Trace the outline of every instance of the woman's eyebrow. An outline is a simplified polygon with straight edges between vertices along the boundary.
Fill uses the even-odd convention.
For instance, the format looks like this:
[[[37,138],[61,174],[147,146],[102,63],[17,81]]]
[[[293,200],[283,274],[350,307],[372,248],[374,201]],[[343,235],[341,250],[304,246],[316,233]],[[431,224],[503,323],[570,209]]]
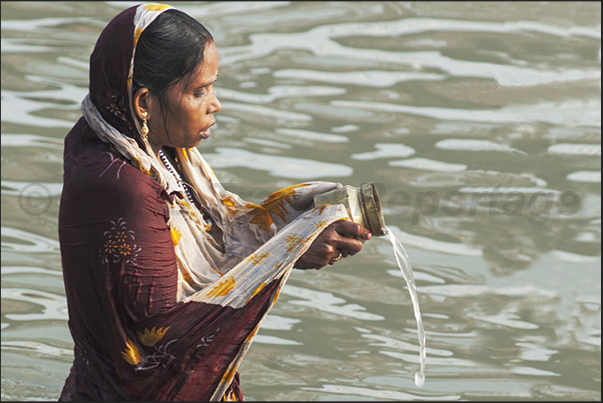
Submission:
[[[201,86],[196,87],[196,89],[199,89],[207,87],[215,83],[218,79],[218,74],[217,72],[215,79],[212,81],[208,83],[200,85]]]

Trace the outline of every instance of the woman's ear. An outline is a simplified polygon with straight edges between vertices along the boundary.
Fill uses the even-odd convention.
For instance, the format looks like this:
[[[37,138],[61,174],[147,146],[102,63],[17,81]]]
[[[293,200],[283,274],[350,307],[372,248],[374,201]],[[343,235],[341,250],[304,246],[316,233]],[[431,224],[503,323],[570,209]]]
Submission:
[[[151,105],[150,106],[151,100],[151,95],[148,89],[143,87],[136,92],[133,97],[133,104],[135,112],[139,119],[142,119],[142,112],[149,112]]]

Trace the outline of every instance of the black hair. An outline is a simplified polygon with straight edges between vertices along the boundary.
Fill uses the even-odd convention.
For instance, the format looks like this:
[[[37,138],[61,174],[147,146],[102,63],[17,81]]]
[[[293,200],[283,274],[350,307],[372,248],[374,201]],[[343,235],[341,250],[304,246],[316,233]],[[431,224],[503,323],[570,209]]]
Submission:
[[[203,61],[203,53],[208,43],[213,42],[213,38],[209,31],[199,22],[184,12],[174,9],[170,9],[160,14],[141,34],[135,51],[132,90],[133,95],[141,88],[147,88],[151,94],[158,96],[164,113],[167,113],[167,104],[165,97],[168,88],[189,76]]]

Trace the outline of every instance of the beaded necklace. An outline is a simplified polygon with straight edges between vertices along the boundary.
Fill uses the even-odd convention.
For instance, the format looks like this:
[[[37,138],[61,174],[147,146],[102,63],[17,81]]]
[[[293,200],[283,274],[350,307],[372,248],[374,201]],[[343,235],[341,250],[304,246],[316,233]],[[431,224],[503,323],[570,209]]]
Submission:
[[[190,203],[191,205],[195,206],[195,204],[191,195],[188,190],[187,185],[182,179],[180,175],[178,173],[174,168],[165,155],[161,149],[159,153],[161,159],[168,170],[174,177],[182,186],[185,192],[186,197]]]

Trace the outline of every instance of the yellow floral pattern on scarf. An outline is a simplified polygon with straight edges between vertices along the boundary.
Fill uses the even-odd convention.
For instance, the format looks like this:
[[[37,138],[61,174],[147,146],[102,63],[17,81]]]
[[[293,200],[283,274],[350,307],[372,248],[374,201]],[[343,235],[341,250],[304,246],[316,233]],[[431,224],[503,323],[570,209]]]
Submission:
[[[249,259],[252,265],[255,266],[259,265],[260,264],[269,256],[270,256],[270,253],[261,253],[259,254],[254,254],[249,257]]]
[[[291,252],[294,250],[306,240],[304,238],[300,238],[297,234],[292,234],[294,235],[290,235],[285,238],[285,242],[288,244],[286,248],[287,252]]]
[[[328,222],[325,220],[321,220],[315,224],[316,229],[324,229],[327,225],[328,227]]]
[[[174,246],[178,245],[178,243],[181,237],[182,237],[182,234],[177,228],[173,227],[175,228],[170,228],[170,233]]]
[[[268,198],[260,205],[272,214],[278,215],[281,219],[285,220],[285,215],[287,208],[285,202],[291,204],[290,198],[295,196],[296,192],[296,189],[303,187],[309,186],[309,184],[298,184],[280,190],[268,196]]]
[[[225,296],[229,294],[235,287],[235,281],[233,277],[227,280],[221,281],[216,285],[214,287],[207,295],[209,297],[216,297]]]
[[[238,211],[236,207],[235,208],[236,202],[232,196],[228,196],[221,200],[228,209],[229,213],[234,214]]]
[[[249,202],[246,206],[252,209],[249,213],[253,218],[249,222],[260,227],[264,231],[269,233],[272,225],[273,221],[270,215],[263,207],[255,205]]]

